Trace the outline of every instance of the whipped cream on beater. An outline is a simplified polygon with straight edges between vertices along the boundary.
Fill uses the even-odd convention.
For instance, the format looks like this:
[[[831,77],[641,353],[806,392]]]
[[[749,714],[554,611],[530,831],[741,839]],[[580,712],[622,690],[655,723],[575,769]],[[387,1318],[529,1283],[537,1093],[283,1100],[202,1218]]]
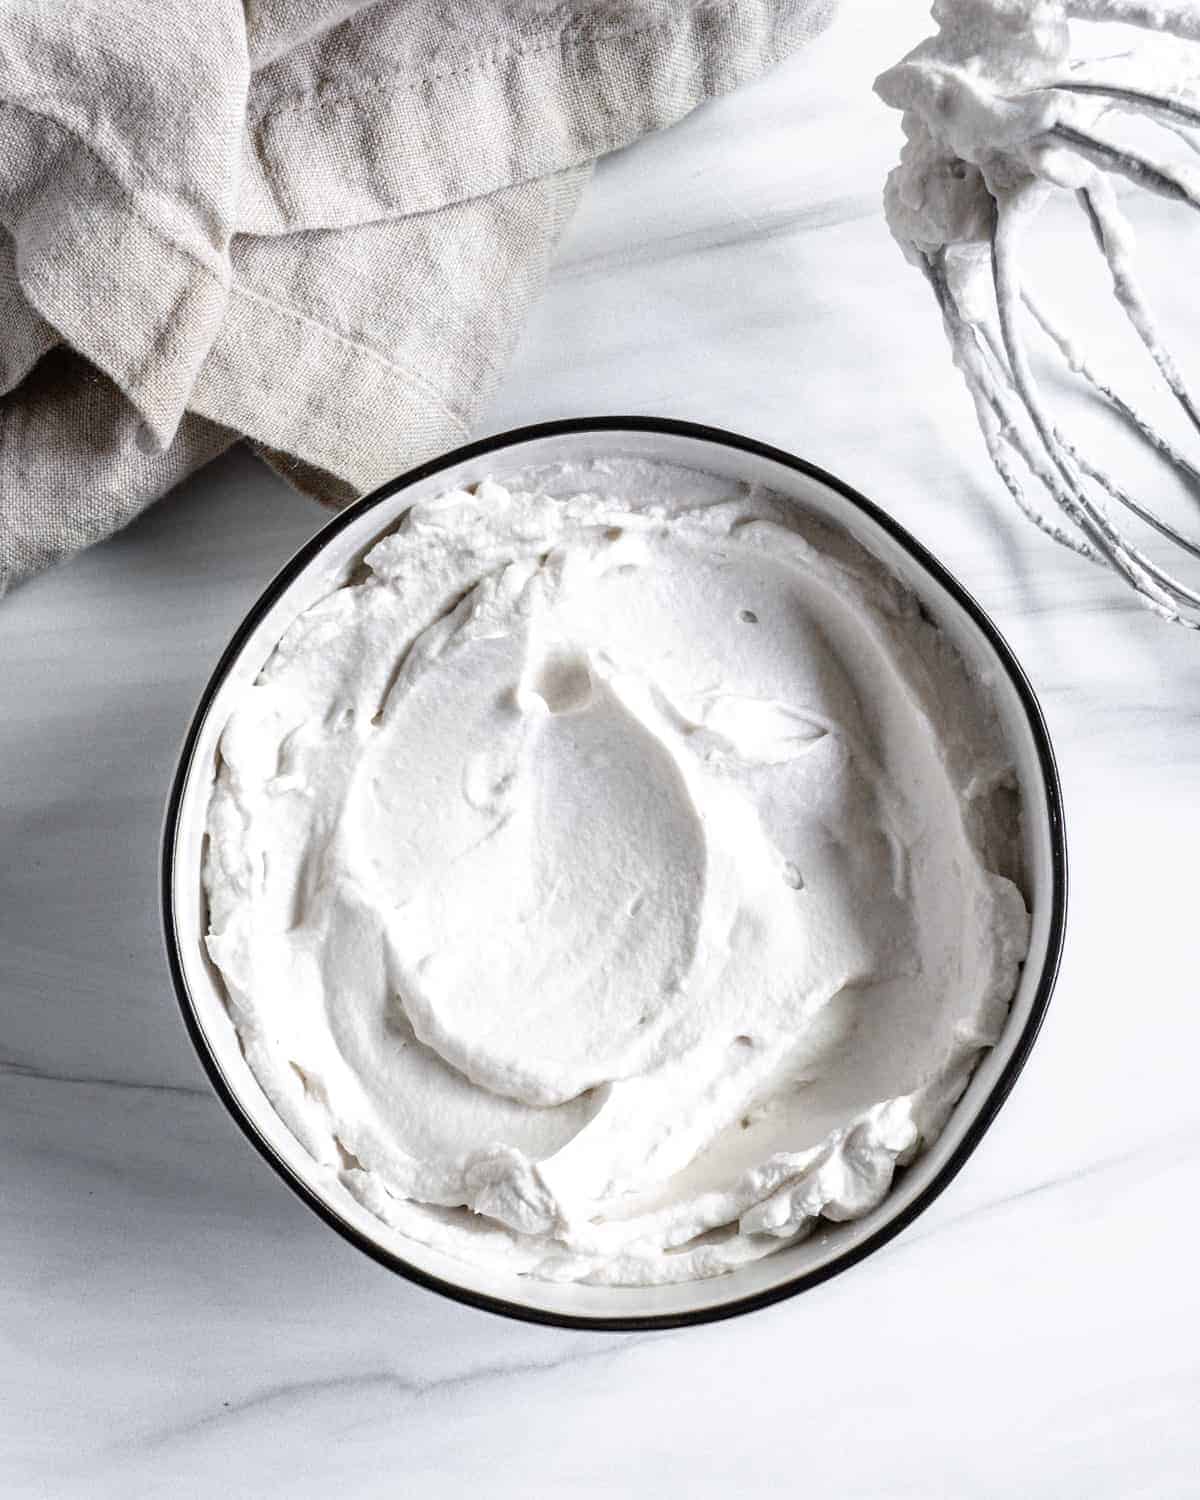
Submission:
[[[298,617],[225,725],[208,826],[209,952],[222,973],[245,1055],[274,1106],[316,1159],[399,1233],[468,1259],[552,1279],[644,1284],[714,1275],[880,1202],[900,1164],[936,1136],[979,1056],[998,1036],[1027,946],[1028,918],[1012,873],[1018,809],[1011,770],[988,698],[902,586],[839,531],[736,485],[681,499],[645,465],[596,493],[603,465],[518,489],[489,482],[418,505],[368,553],[361,574]]]
[[[928,279],[996,472],[1024,514],[1056,541],[1089,560],[1109,565],[1154,613],[1193,629],[1200,628],[1200,590],[1152,556],[1131,517],[1193,558],[1197,544],[1147,495],[1138,496],[1088,457],[1059,423],[1026,341],[1030,332],[1057,366],[1140,432],[1154,452],[1189,483],[1197,477],[1195,465],[1160,428],[1158,413],[1127,395],[1124,377],[1100,372],[1079,342],[1042,304],[1022,260],[1036,216],[1053,189],[1072,189],[1108,271],[1115,300],[1155,367],[1162,386],[1196,426],[1197,400],[1169,348],[1137,271],[1135,236],[1113,185],[1117,179],[1200,210],[1200,173],[1193,163],[1176,161],[1165,146],[1198,148],[1200,7],[1190,0],[936,0],[931,13],[939,29],[875,81],[883,101],[901,110],[906,142],[883,192],[888,225],[906,257]]]
[[[1031,214],[1053,187],[1074,190],[1103,183],[1106,170],[1143,181],[1147,174],[1119,152],[1119,136],[1091,134],[1097,123],[1124,112],[1154,112],[1171,100],[1195,110],[1195,58],[1183,35],[1200,41],[1200,10],[1186,4],[1126,5],[1120,0],[935,0],[931,13],[939,29],[876,79],[875,90],[886,104],[901,111],[906,143],[885,187],[885,213],[900,247],[915,253],[935,248],[985,246],[993,232],[996,204],[1015,199]],[[1200,174],[1186,166],[1171,169],[1181,185],[1200,191]],[[1095,23],[1091,52],[1074,43],[1083,23]],[[1137,32],[1119,22],[1136,22]]]
[[[904,147],[885,187],[885,210],[892,233],[902,247],[976,246],[985,252],[992,233],[996,199],[1017,193],[1041,199],[1052,185],[1075,188],[1094,175],[1092,166],[1057,142],[1052,132],[1057,125],[1090,122],[1103,110],[1101,102],[1055,90],[1054,83],[1070,78],[1070,30],[1065,0],[938,0],[932,11],[940,29],[877,79],[874,88],[886,104],[903,111]]]

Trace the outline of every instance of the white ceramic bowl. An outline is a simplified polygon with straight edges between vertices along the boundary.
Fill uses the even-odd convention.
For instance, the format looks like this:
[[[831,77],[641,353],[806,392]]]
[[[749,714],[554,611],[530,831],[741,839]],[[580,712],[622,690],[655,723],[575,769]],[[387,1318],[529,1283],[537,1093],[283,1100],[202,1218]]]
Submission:
[[[332,1227],[375,1259],[410,1279],[465,1302],[509,1315],[561,1326],[628,1330],[700,1322],[751,1310],[802,1290],[852,1265],[911,1223],[962,1167],[999,1109],[1029,1053],[1050,998],[1060,957],[1066,909],[1066,858],[1058,779],[1046,728],[1030,685],[1005,642],[975,602],[931,555],[884,513],[837,479],[785,453],[720,430],[655,419],[613,417],[554,422],[474,443],[396,479],[335,518],[286,565],[251,610],[220,659],[188,730],[168,802],[163,841],[163,911],[169,964],[187,1028],[218,1094],[253,1144],[300,1197]],[[221,980],[205,954],[206,904],[201,881],[202,844],[220,732],[242,687],[252,682],[293,618],[349,577],[369,547],[413,502],[490,475],[503,481],[531,468],[604,457],[648,459],[735,481],[756,482],[843,527],[906,583],[971,666],[991,687],[1011,748],[1022,795],[1026,899],[1032,914],[1032,943],[1000,1043],[984,1056],[939,1139],[898,1176],[883,1204],[857,1222],[822,1225],[810,1238],[716,1279],[643,1288],[560,1285],[477,1268],[401,1237],[356,1202],[331,1173],[319,1167],[279,1119],[247,1066],[225,1004]]]

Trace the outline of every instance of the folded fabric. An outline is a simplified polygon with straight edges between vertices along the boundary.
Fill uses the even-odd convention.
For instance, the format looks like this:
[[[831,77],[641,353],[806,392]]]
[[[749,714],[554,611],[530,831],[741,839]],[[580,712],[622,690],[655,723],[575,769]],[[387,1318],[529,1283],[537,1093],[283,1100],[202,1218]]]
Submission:
[[[465,437],[496,384],[594,159],[754,76],[822,29],[833,0],[259,0],[7,0],[0,15],[0,588],[112,531],[194,469],[242,437],[301,489],[334,506]]]

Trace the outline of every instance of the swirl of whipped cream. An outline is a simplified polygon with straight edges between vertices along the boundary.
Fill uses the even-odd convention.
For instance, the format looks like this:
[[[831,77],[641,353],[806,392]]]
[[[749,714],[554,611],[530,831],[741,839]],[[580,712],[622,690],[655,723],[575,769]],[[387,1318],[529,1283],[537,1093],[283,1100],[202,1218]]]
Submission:
[[[1016,840],[1012,776],[989,703],[912,599],[847,538],[748,492],[688,505],[647,486],[642,498],[512,491],[489,482],[418,506],[367,555],[364,579],[336,590],[297,619],[225,725],[208,827],[209,941],[250,1066],[292,1131],[371,1209],[400,1232],[461,1257],[551,1278],[642,1284],[716,1274],[801,1236],[820,1218],[863,1214],[887,1192],[894,1168],[936,1135],[980,1052],[998,1036],[1028,939],[1019,890],[999,872]]]

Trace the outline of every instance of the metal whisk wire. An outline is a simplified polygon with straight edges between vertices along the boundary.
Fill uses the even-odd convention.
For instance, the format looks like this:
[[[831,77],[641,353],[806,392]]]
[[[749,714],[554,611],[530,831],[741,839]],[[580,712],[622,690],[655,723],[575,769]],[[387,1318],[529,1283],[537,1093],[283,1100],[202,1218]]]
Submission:
[[[1154,448],[1200,496],[1200,467],[1180,451],[1109,379],[1104,379],[1024,286],[1020,265],[1022,239],[1041,200],[1021,192],[995,191],[988,182],[990,273],[995,313],[967,309],[956,290],[949,248],[907,241],[906,250],[930,282],[957,365],[970,392],[991,461],[1020,510],[1052,538],[1085,558],[1112,567],[1153,611],[1190,629],[1200,629],[1200,593],[1150,557],[1115,521],[1118,506],[1191,557],[1200,560],[1200,538],[1187,535],[1093,464],[1057,427],[1031,363],[1025,330],[1031,325],[1051,357],[1079,377]],[[1178,407],[1200,434],[1200,407],[1162,338],[1153,311],[1133,272],[1133,234],[1109,179],[1120,176],[1150,192],[1200,210],[1200,184],[1183,169],[1098,135],[1093,127],[1058,118],[1032,145],[1070,153],[1093,169],[1075,193],[1111,279],[1114,297]],[[1015,96],[1026,101],[1058,92],[1089,97],[1112,110],[1135,115],[1182,136],[1193,150],[1199,150],[1200,104],[1181,96],[1131,86],[1114,79],[1065,77]],[[1062,15],[1122,21],[1200,43],[1200,4],[1195,0],[1157,0],[1151,5],[1119,0],[1067,0]],[[1029,478],[1039,485],[1070,529],[1032,499],[1027,488]]]

